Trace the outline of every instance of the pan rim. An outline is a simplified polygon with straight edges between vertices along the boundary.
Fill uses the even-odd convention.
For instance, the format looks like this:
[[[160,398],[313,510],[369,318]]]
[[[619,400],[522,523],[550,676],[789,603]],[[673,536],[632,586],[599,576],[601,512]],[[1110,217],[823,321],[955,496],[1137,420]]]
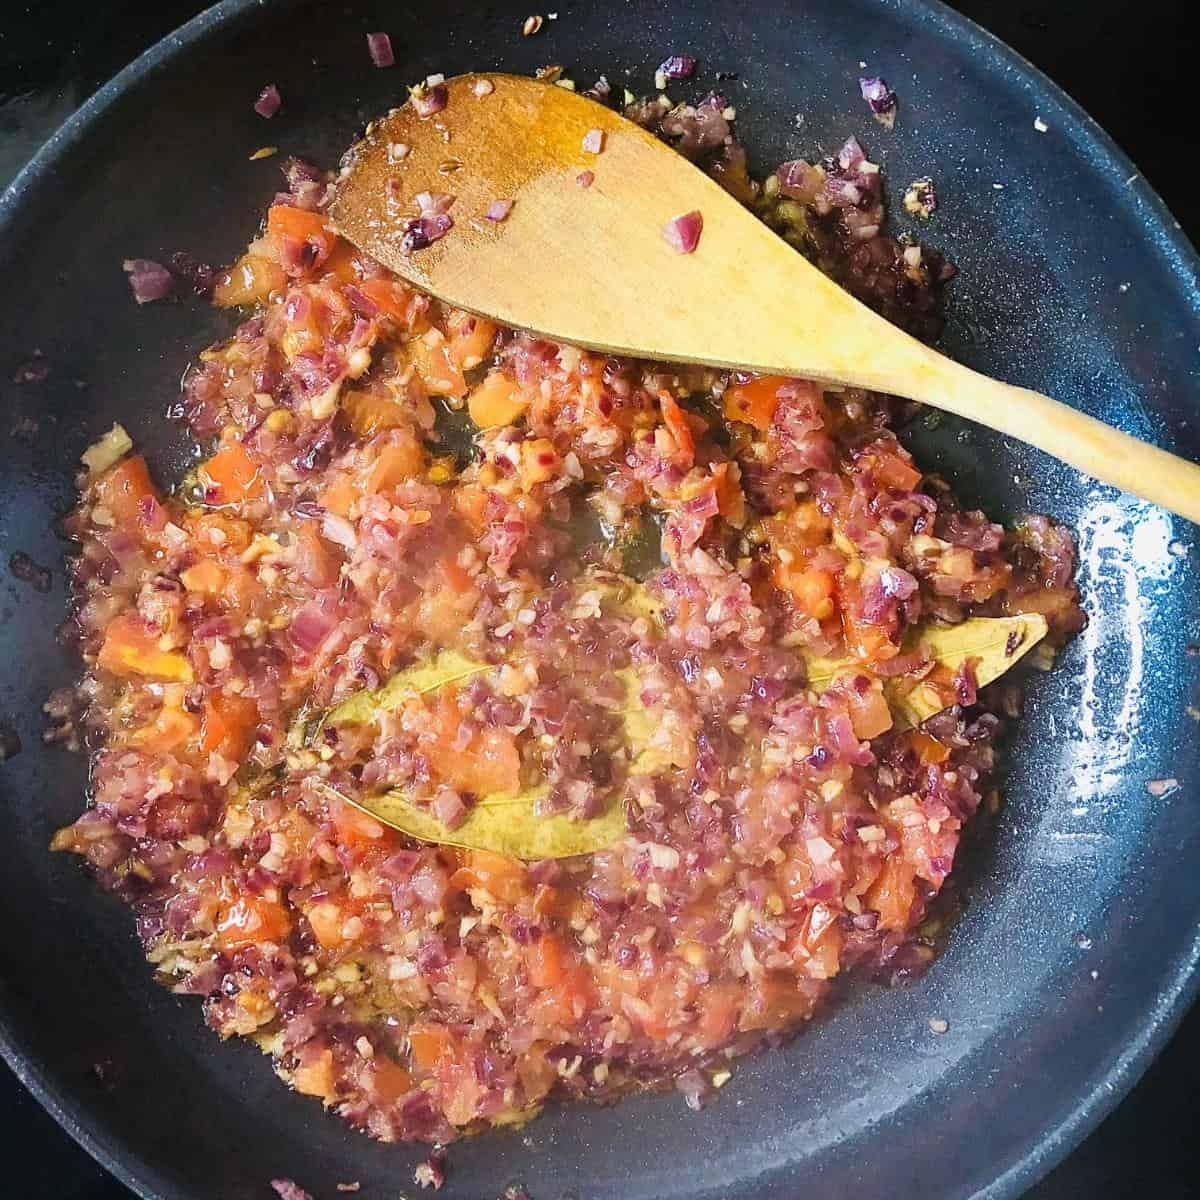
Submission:
[[[1117,203],[1136,209],[1136,219],[1200,317],[1200,256],[1162,199],[1106,131],[1046,74],[987,30],[939,0],[871,0],[881,8],[895,10],[932,35],[961,43],[991,71],[1009,70],[1023,80],[1037,97],[1039,106],[1090,160],[1098,173],[1107,172],[1114,188],[1123,188]],[[1091,1085],[1065,1102],[1062,1120],[1023,1146],[1016,1144],[990,1183],[974,1194],[977,1200],[1014,1200],[1066,1158],[1122,1100],[1154,1060],[1200,993],[1200,924],[1180,946],[1175,966],[1166,965],[1161,983],[1148,998],[1136,1035]],[[82,103],[44,143],[0,196],[0,234],[8,229],[97,122],[134,87],[214,31],[264,6],[266,0],[220,0],[144,51]],[[169,1181],[134,1150],[94,1128],[82,1104],[43,1072],[38,1061],[20,1045],[0,1002],[0,1052],[16,1076],[67,1133],[101,1165],[144,1200],[173,1200],[177,1194]]]

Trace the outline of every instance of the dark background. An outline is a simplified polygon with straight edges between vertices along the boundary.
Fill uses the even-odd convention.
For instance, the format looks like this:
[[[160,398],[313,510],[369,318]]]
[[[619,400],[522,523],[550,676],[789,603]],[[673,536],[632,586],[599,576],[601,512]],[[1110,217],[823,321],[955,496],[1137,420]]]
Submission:
[[[1160,193],[1194,243],[1200,241],[1200,201],[1192,156],[1197,118],[1192,29],[1195,0],[959,0],[953,6],[982,24],[1049,74],[1106,128]],[[38,4],[8,4],[0,19],[0,186],[5,185],[56,126],[125,63],[205,6],[192,0],[103,0],[102,4],[49,0]],[[1157,1200],[1200,1198],[1200,1011],[1195,1011],[1131,1095],[1064,1164],[1029,1194],[1027,1200],[1124,1200],[1149,1194]],[[2,1193],[36,1200],[130,1200],[130,1194],[70,1141],[7,1071],[0,1066],[0,1163],[4,1167]]]

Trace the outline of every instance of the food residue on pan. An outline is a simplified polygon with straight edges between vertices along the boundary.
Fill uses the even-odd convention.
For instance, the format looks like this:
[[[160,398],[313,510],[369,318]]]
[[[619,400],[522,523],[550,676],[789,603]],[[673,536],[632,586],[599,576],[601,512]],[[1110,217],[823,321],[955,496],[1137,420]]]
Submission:
[[[1002,529],[915,463],[894,431],[905,412],[890,398],[806,381],[613,358],[496,325],[421,295],[334,234],[323,215],[331,176],[292,158],[258,238],[211,284],[214,303],[238,312],[238,325],[188,371],[178,407],[201,452],[197,469],[168,489],[118,426],[88,452],[74,516],[73,627],[85,666],[79,689],[50,701],[58,739],[92,746],[92,804],[53,844],[81,855],[134,910],[147,955],[165,984],[200,998],[215,1032],[254,1039],[289,1084],[378,1138],[435,1141],[530,1119],[549,1097],[605,1100],[645,1086],[674,1086],[694,1109],[730,1079],[730,1061],[804,1025],[848,970],[890,981],[913,976],[932,960],[927,921],[975,810],[995,803],[996,741],[1019,707],[1011,667],[1030,649],[1043,665],[1081,624],[1071,534],[1042,515]],[[936,336],[951,266],[934,251],[887,235],[880,171],[853,137],[825,161],[790,160],[762,181],[751,178],[726,97],[693,104],[627,97],[625,112],[684,153],[853,293],[919,336]],[[418,254],[461,222],[509,219],[512,202],[497,196],[485,213],[457,213],[452,192],[426,191],[398,214]],[[172,273],[151,260],[130,260],[130,283],[139,302],[169,295]],[[662,230],[671,250],[694,251],[704,221],[692,211]],[[409,101],[432,119],[447,103],[443,78],[430,75]],[[881,118],[896,110],[884,81],[863,79],[863,94]],[[444,1161],[435,1150],[418,1181],[438,1187]],[[696,63],[679,54],[660,69],[686,79]],[[287,1200],[306,1194],[290,1179],[271,1184]],[[576,183],[603,183],[604,155]],[[587,94],[618,102],[605,79]]]

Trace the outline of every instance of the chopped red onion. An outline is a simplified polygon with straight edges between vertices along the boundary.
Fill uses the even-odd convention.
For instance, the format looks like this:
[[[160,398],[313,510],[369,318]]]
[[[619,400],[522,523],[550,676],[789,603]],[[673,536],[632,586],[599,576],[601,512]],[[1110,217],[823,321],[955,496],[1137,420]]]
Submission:
[[[894,122],[894,116],[897,105],[897,98],[884,79],[879,77],[869,78],[859,78],[860,91],[872,112],[883,123],[889,125]]]
[[[292,640],[303,650],[311,652],[317,649],[336,626],[335,618],[323,610],[319,603],[311,602],[296,613],[290,623],[289,630]]]
[[[913,215],[925,220],[937,209],[938,199],[932,178],[927,176],[916,180],[909,186],[905,193],[903,202],[906,210]]]
[[[882,569],[879,574],[879,579],[884,595],[888,597],[903,600],[908,599],[917,592],[919,585],[917,580],[913,575],[899,567],[889,566]]]
[[[1180,787],[1179,782],[1177,778],[1172,777],[1147,781],[1146,789],[1153,797],[1162,798],[1172,793]]]
[[[825,194],[834,205],[840,207],[848,206],[853,207],[861,204],[864,198],[861,188],[853,181],[849,179],[826,178],[824,188]]]
[[[276,85],[268,84],[260,93],[253,107],[255,112],[262,117],[268,119],[274,116],[280,109],[282,102],[280,93]]]
[[[705,1096],[709,1090],[708,1082],[698,1069],[693,1068],[676,1077],[675,1084],[677,1089],[682,1093],[689,1108],[695,1110],[702,1109]]]
[[[170,295],[174,286],[173,278],[167,268],[154,260],[140,259],[124,260],[123,269],[129,277],[128,281],[134,297],[139,305],[163,299]]]
[[[845,142],[839,150],[837,157],[837,163],[844,171],[857,170],[866,159],[865,152],[856,138],[851,135]]]
[[[577,184],[582,188],[589,188],[594,181],[595,177],[593,172],[589,170],[585,170],[577,175],[576,180]]]
[[[505,220],[510,213],[514,205],[514,201],[510,199],[494,200],[489,206],[485,214],[487,220],[494,222],[501,222]]]
[[[20,384],[27,384],[40,382],[46,379],[50,373],[50,364],[41,351],[35,350],[32,358],[17,369],[13,377],[14,382]]]
[[[420,117],[429,117],[443,110],[448,102],[448,93],[444,84],[439,83],[434,85],[420,85],[410,90],[412,103]]]
[[[611,96],[612,86],[605,75],[601,75],[591,87],[583,91],[583,95],[601,102],[607,102]]]
[[[682,254],[692,253],[697,247],[703,227],[702,214],[697,210],[672,219],[663,226],[663,237],[676,252]]]
[[[270,1186],[282,1200],[313,1200],[312,1195],[291,1180],[283,1178],[277,1178],[270,1181]]]
[[[453,220],[448,214],[441,213],[410,219],[405,226],[401,242],[401,248],[406,253],[425,248],[442,238],[453,226]]]
[[[452,789],[444,787],[439,789],[429,808],[434,816],[448,829],[452,830],[458,828],[466,818],[467,808],[459,794]]]
[[[370,55],[374,64],[378,69],[394,65],[395,60],[394,53],[390,37],[386,32],[373,32],[366,35]]]
[[[587,132],[582,140],[582,149],[586,152],[594,154],[600,154],[604,147],[604,140],[605,136],[603,131],[597,128],[592,128]]]
[[[664,60],[659,66],[658,71],[669,80],[677,80],[689,78],[694,74],[697,66],[697,58],[687,55],[673,55]]]
[[[780,165],[776,172],[782,194],[803,203],[811,203],[815,198],[823,182],[822,171],[804,160],[791,160]]]
[[[446,1174],[446,1155],[444,1150],[436,1146],[427,1157],[414,1169],[414,1181],[423,1188],[431,1188],[436,1191],[441,1189],[445,1182]]]
[[[410,850],[399,850],[380,865],[380,873],[391,881],[403,881],[408,879],[421,861],[421,856],[419,852]]]
[[[426,217],[447,213],[456,198],[453,194],[425,192],[416,193],[414,198],[421,216]]]
[[[322,533],[328,540],[337,544],[348,550],[352,550],[356,547],[358,540],[355,528],[348,520],[332,512],[325,512],[322,521]]]

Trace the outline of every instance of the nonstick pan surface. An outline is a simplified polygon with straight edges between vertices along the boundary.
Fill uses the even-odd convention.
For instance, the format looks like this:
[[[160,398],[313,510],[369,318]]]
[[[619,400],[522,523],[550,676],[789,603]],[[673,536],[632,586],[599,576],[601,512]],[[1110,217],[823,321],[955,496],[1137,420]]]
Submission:
[[[46,596],[20,585],[0,595],[0,717],[17,728],[25,751],[0,767],[0,832],[8,857],[0,879],[0,1040],[12,1066],[75,1137],[143,1196],[175,1200],[266,1198],[270,1177],[292,1176],[319,1198],[356,1179],[365,1197],[410,1194],[422,1148],[377,1146],[282,1087],[253,1048],[220,1044],[202,1027],[198,1007],[152,985],[125,911],[99,892],[76,861],[46,852],[52,831],[78,813],[87,783],[80,759],[39,746],[42,700],[73,673],[54,636],[65,605],[55,519],[69,506],[77,454],[116,419],[128,426],[164,478],[186,461],[187,445],[166,415],[186,362],[232,323],[196,302],[134,307],[120,261],[181,250],[228,261],[248,239],[276,183],[277,160],[247,161],[263,143],[330,165],[367,119],[404,98],[403,85],[432,72],[564,64],[581,81],[603,72],[645,90],[664,55],[685,50],[703,60],[696,94],[722,71],[755,165],[832,151],[851,132],[885,168],[894,199],[914,177],[933,174],[944,205],[924,234],[960,265],[945,348],[971,365],[1040,390],[1197,459],[1198,261],[1166,211],[1103,133],[1028,64],[941,5],[910,0],[793,0],[737,6],[636,2],[565,8],[532,39],[520,36],[526,5],[233,2],[218,5],[138,60],[82,108],[0,200],[0,550],[54,565],[55,589]],[[556,1107],[521,1132],[491,1134],[452,1147],[445,1197],[485,1200],[520,1182],[536,1200],[1016,1196],[1069,1150],[1135,1080],[1193,995],[1200,925],[1200,827],[1194,818],[1198,729],[1186,712],[1200,662],[1185,652],[1199,610],[1195,529],[980,429],[947,421],[909,431],[918,457],[999,518],[1046,510],[1078,528],[1089,626],[1049,676],[1036,682],[1009,757],[1008,800],[990,842],[960,871],[967,907],[946,951],[922,982],[896,991],[854,986],[843,1004],[786,1048],[745,1061],[715,1104],[694,1115],[672,1094],[639,1097],[610,1108]],[[860,73],[884,74],[902,97],[894,133],[875,126],[857,94]],[[391,71],[370,68],[364,34],[389,30],[400,60]],[[278,83],[286,107],[268,124],[250,108],[265,82]],[[8,383],[36,347],[53,367],[42,383]],[[1145,782],[1167,777],[1180,786],[1156,798]]]

